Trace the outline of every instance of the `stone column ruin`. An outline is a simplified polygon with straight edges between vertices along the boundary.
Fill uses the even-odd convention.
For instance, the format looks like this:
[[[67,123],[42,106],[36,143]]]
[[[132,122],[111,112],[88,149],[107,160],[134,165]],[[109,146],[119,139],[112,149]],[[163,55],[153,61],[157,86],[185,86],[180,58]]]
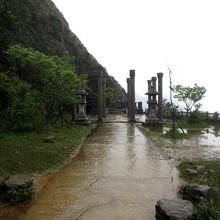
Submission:
[[[161,121],[162,121],[163,115],[162,107],[163,99],[163,73],[157,73],[158,79],[158,93],[159,91],[158,100],[158,116],[160,120]]]

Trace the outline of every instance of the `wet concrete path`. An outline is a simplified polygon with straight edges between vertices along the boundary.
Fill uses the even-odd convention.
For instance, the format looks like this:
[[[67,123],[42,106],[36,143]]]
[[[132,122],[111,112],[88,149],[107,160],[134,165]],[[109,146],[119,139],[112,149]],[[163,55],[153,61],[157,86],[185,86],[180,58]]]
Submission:
[[[175,198],[177,186],[176,171],[166,160],[162,158],[157,148],[147,138],[146,139],[134,125],[123,123],[113,123],[111,124],[101,124],[97,130],[86,140],[77,156],[70,164],[63,168],[51,178],[49,183],[32,202],[30,207],[24,213],[17,217],[17,219],[39,220],[40,219],[85,220],[117,220],[150,220],[154,219],[155,211],[154,207],[157,200],[164,197],[169,198]]]

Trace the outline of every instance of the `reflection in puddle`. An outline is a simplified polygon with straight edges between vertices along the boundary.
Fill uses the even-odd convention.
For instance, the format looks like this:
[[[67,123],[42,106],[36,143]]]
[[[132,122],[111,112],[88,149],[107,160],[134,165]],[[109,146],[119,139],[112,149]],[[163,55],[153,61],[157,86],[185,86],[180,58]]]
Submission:
[[[189,134],[190,136],[186,138],[182,139],[175,140],[167,139],[160,139],[161,143],[159,144],[164,147],[163,149],[171,156],[177,159],[179,158],[192,159],[201,158],[212,159],[216,159],[220,158],[220,126],[208,126],[210,127],[199,129],[196,128],[184,129],[185,133]],[[150,132],[164,133],[169,129],[168,127],[164,127],[162,128],[164,129],[160,130],[153,128],[149,128]],[[158,142],[158,140],[155,141]]]
[[[188,134],[193,136],[189,139],[183,141],[188,141],[195,140],[200,143],[198,144],[205,145],[210,145],[219,146],[220,148],[220,127],[218,126],[209,126],[211,127],[201,129],[193,128],[188,129],[184,129],[184,131],[187,135]],[[170,128],[166,127],[148,127],[149,131],[159,133],[166,133],[166,131]]]

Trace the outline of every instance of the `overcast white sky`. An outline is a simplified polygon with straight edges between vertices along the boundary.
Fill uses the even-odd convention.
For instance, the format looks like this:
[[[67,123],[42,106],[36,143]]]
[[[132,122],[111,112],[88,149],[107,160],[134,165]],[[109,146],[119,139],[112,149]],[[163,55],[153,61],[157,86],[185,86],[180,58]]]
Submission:
[[[173,83],[187,86],[196,83],[201,86],[205,86],[207,90],[206,96],[203,100],[203,110],[207,110],[211,112],[220,111],[220,20],[220,0],[53,0],[68,22],[71,30],[76,34],[91,54],[97,59],[99,63],[105,67],[110,75],[114,76],[117,81],[126,89],[126,79],[129,75],[129,69],[136,69],[136,92],[143,97],[147,89],[147,80],[154,76],[159,72],[164,72],[164,93],[169,95],[169,82],[167,65],[169,65],[173,73]]]

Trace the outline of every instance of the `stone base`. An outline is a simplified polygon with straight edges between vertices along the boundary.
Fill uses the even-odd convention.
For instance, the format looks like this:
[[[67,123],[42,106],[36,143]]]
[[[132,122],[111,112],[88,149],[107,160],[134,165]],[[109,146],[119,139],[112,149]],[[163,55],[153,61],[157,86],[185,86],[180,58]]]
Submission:
[[[73,122],[71,123],[74,125],[90,125],[91,123],[88,119],[86,120],[76,120]]]
[[[157,118],[153,119],[146,119],[146,121],[142,123],[142,126],[147,127],[156,127],[154,126],[158,127],[162,127],[163,125],[161,121]]]
[[[189,184],[188,184],[184,186],[182,190],[183,198],[184,199],[191,200],[189,201],[196,203],[194,202],[199,202],[205,199],[210,201],[214,199],[217,193],[215,189],[207,185]]]

